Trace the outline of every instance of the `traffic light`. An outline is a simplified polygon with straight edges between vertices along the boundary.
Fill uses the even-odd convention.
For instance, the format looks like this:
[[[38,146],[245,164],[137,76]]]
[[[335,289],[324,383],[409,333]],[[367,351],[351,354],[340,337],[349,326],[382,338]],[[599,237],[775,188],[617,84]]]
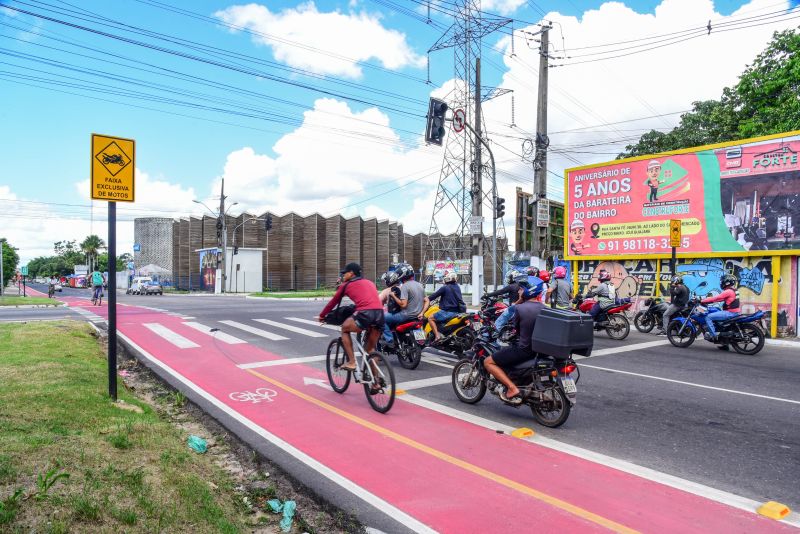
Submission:
[[[238,246],[234,246],[233,255],[237,255],[238,253],[239,248]]]
[[[272,216],[268,214],[266,218],[265,219],[265,230],[269,232],[272,228],[273,222]]]
[[[495,203],[495,219],[501,219],[505,214],[505,199],[496,196]]]
[[[427,143],[433,143],[441,146],[445,135],[445,114],[448,108],[447,104],[443,101],[435,98],[430,98],[425,138]]]
[[[218,241],[222,240],[222,236],[223,224],[221,218],[218,218],[216,222],[216,232]]]

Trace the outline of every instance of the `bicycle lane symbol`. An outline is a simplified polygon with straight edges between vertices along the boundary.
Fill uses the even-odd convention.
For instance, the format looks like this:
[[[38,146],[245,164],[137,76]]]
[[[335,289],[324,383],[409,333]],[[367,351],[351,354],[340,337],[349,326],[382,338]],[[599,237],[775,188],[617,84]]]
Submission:
[[[252,392],[250,391],[236,392],[230,393],[229,398],[232,400],[243,402],[250,402],[254,404],[264,401],[268,402],[272,402],[274,397],[277,396],[277,392],[268,388],[259,388]]]

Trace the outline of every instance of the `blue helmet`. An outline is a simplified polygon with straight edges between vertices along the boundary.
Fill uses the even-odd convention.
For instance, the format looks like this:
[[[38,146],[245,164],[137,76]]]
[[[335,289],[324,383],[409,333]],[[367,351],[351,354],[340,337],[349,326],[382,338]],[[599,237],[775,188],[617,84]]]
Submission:
[[[529,300],[538,297],[543,292],[544,288],[544,281],[537,277],[532,277],[528,279],[528,285],[523,287],[522,298],[525,300]]]

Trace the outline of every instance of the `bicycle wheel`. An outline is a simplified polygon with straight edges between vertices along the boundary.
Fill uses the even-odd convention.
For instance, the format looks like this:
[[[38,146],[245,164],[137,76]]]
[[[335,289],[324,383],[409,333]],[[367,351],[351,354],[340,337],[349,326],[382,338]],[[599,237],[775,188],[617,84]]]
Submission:
[[[393,370],[384,357],[379,352],[373,352],[369,354],[368,363],[364,365],[363,374],[364,390],[370,404],[374,410],[380,413],[387,413],[391,408],[395,398],[395,387],[396,385]]]
[[[326,365],[328,378],[332,389],[338,393],[342,393],[346,391],[349,385],[351,378],[351,372],[346,370],[340,369],[341,365],[347,362],[347,357],[341,342],[341,338],[336,338],[330,342],[327,351]]]

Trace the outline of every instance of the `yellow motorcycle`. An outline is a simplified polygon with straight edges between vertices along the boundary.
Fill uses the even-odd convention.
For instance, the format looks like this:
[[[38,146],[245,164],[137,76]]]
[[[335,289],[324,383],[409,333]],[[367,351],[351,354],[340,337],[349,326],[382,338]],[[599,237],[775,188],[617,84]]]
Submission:
[[[479,316],[472,312],[460,313],[445,324],[437,324],[439,332],[442,336],[439,342],[434,343],[434,334],[430,323],[433,319],[433,315],[440,310],[439,304],[432,304],[424,314],[424,332],[427,346],[461,356],[472,347],[476,334],[476,330],[481,328],[481,321]]]

